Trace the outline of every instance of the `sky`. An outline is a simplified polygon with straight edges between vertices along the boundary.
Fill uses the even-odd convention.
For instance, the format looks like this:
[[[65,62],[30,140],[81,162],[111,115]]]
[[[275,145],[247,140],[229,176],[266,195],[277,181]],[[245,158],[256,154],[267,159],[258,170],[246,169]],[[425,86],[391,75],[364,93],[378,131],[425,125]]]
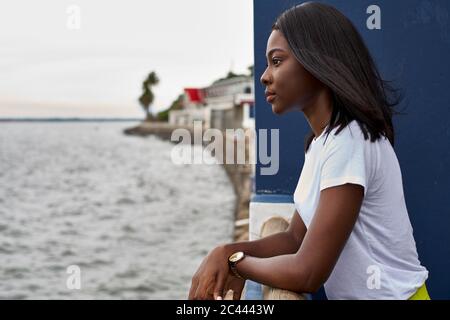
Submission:
[[[236,73],[248,73],[248,67],[253,64],[253,0],[167,0],[163,1],[149,0],[108,1],[104,0],[42,0],[38,1],[20,0],[0,0],[1,5],[0,16],[0,118],[11,117],[142,117],[143,113],[137,99],[141,93],[141,84],[149,72],[155,71],[161,81],[153,90],[155,96],[154,111],[166,109],[186,87],[205,87],[215,80],[226,75],[231,70]]]

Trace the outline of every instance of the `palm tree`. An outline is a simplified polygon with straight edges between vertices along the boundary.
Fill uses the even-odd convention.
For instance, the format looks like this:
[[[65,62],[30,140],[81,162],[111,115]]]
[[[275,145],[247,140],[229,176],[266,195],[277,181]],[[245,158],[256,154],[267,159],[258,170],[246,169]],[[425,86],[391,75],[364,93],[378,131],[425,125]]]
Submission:
[[[143,82],[142,87],[143,92],[139,98],[139,101],[146,114],[146,121],[147,121],[151,120],[150,109],[150,105],[153,103],[154,99],[154,95],[152,91],[152,86],[156,85],[159,83],[159,79],[154,71],[152,71]]]

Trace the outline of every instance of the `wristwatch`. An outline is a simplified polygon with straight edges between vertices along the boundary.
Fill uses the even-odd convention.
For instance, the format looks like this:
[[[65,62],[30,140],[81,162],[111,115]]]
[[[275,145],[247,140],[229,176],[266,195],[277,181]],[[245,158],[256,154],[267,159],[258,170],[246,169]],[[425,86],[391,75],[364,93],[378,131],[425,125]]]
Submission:
[[[236,252],[229,256],[228,261],[229,267],[233,274],[237,277],[241,279],[245,279],[237,272],[236,264],[237,266],[237,263],[244,259],[245,255],[244,252],[240,251],[238,252]]]

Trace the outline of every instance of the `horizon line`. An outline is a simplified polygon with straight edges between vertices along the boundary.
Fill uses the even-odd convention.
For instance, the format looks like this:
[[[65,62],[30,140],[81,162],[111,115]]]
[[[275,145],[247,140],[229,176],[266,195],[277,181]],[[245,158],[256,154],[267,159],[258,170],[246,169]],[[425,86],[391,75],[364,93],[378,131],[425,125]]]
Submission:
[[[53,122],[62,121],[92,121],[144,121],[144,118],[124,117],[59,117],[54,117],[0,117],[0,122],[48,122],[55,121]]]

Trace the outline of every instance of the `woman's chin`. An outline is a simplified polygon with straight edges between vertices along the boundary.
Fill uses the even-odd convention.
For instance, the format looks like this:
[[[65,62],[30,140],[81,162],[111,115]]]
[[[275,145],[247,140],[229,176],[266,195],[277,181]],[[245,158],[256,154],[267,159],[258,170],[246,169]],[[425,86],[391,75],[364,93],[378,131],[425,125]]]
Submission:
[[[284,112],[283,108],[281,108],[275,104],[272,104],[272,110],[274,114],[280,115],[284,113]]]

